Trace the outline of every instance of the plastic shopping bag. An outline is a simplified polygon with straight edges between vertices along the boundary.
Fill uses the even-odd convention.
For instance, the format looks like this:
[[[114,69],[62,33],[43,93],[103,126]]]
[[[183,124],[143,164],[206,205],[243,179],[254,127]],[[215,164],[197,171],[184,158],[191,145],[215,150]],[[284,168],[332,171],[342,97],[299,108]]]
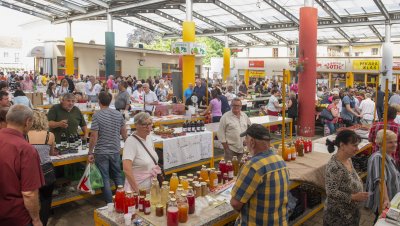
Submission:
[[[104,186],[104,184],[100,173],[98,169],[95,165],[96,164],[89,163],[87,165],[83,175],[78,184],[77,189],[79,191],[87,193],[95,194],[95,190]]]
[[[103,187],[104,185],[103,180],[101,174],[99,170],[95,164],[89,164],[90,166],[90,174],[89,172],[90,183],[93,191],[94,190],[95,190]]]

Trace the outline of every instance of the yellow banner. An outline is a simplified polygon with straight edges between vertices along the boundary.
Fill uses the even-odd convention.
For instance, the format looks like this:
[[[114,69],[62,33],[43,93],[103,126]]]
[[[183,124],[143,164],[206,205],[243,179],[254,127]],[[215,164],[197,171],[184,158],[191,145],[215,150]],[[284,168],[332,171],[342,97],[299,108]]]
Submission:
[[[378,60],[354,60],[353,63],[353,70],[368,70],[379,71],[380,69],[380,61]]]
[[[229,78],[230,74],[230,49],[225,47],[223,53],[223,81],[225,81]]]
[[[68,37],[66,38],[65,39],[65,68],[66,66],[65,74],[68,75],[74,75],[74,45],[73,38]]]
[[[249,76],[252,77],[265,77],[265,71],[251,70],[249,70]]]

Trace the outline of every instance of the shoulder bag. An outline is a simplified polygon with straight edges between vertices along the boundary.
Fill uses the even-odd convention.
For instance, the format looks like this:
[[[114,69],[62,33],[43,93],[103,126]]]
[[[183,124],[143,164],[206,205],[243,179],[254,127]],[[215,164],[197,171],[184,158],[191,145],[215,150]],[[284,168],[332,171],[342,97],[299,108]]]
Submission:
[[[157,179],[159,183],[160,187],[162,185],[162,181],[163,182],[165,177],[164,176],[164,171],[162,166],[156,162],[155,158],[152,156],[150,152],[144,144],[141,139],[134,134],[132,134],[133,137],[140,142],[140,143],[146,151],[151,158],[153,160],[154,164],[159,166],[161,170],[161,173],[159,174],[157,174]]]

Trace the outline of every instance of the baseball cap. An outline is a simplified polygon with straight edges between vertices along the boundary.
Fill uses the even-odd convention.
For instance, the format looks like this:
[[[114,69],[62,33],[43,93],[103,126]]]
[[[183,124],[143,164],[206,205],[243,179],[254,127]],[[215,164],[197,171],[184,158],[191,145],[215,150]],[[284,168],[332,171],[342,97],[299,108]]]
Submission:
[[[249,127],[248,127],[246,131],[240,134],[240,137],[243,137],[247,135],[255,139],[260,140],[264,140],[268,141],[271,140],[271,136],[269,132],[265,127],[260,124],[253,124]]]

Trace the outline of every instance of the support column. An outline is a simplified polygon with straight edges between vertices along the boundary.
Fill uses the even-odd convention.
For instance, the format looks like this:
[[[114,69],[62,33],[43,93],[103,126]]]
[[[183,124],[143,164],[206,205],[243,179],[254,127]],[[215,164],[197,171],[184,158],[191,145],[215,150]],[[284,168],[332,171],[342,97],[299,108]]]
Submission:
[[[382,64],[380,70],[381,71],[383,76],[380,76],[380,84],[385,84],[385,80],[388,79],[389,83],[388,84],[389,91],[392,91],[393,75],[392,76],[393,56],[393,49],[394,47],[391,41],[391,26],[388,22],[385,26],[385,41],[382,46]],[[382,85],[382,89],[384,88]]]
[[[105,34],[105,71],[106,81],[110,75],[115,75],[115,34],[113,31],[113,22],[112,17],[110,13],[108,13],[107,16],[107,20],[108,30]]]
[[[230,51],[228,39],[229,40],[228,36],[227,35],[225,38],[225,45],[223,53],[223,81],[225,81],[229,78],[230,74]]]
[[[182,91],[186,90],[189,86],[189,84],[194,84],[195,82],[195,55],[184,55],[182,58],[182,64],[183,62],[182,71]],[[186,21],[183,22],[182,27],[183,42],[195,42],[195,23],[193,22],[192,11],[193,6],[192,5],[192,0],[186,0]]]
[[[75,71],[74,64],[74,44],[72,36],[71,27],[71,23],[73,22],[68,22],[67,25],[67,36],[65,39],[65,75],[74,75],[74,69]]]
[[[300,9],[299,45],[299,62],[304,62],[304,70],[299,73],[299,85],[298,83],[299,91],[299,106],[298,133],[300,136],[313,137],[315,133],[315,110],[316,80],[317,76],[316,71],[316,60],[317,38],[317,23],[318,17],[317,8],[313,8],[313,0],[305,0],[305,6]]]

